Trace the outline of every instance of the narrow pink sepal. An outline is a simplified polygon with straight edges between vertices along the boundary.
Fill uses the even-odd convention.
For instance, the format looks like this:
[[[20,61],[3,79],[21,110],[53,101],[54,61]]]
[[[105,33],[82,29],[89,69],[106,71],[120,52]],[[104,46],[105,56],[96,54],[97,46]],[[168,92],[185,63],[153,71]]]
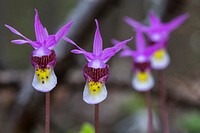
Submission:
[[[35,9],[36,14],[35,15],[35,21],[34,25],[36,38],[37,41],[43,43],[44,41],[44,39],[45,41],[48,36],[48,32],[47,31],[43,26],[40,21],[37,9]]]
[[[55,34],[55,38],[56,42],[57,42],[68,33],[70,28],[74,21],[73,19],[71,22],[70,22],[64,26]]]
[[[98,21],[99,20],[95,19],[96,25],[96,30],[94,38],[93,47],[93,54],[98,55],[102,52],[102,38],[100,32]]]

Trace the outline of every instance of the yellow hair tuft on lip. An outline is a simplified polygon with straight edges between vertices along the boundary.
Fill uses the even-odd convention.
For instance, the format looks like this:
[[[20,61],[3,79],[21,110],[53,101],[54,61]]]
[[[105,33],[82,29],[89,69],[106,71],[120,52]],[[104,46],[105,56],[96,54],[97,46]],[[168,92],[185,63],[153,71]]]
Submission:
[[[50,76],[50,68],[47,68],[43,69],[36,69],[36,73],[35,73],[37,77],[37,78],[39,81],[39,82],[43,84],[49,80]]]
[[[90,94],[95,96],[96,95],[97,95],[101,92],[102,88],[102,83],[100,82],[96,82],[92,81],[88,83],[88,86]]]

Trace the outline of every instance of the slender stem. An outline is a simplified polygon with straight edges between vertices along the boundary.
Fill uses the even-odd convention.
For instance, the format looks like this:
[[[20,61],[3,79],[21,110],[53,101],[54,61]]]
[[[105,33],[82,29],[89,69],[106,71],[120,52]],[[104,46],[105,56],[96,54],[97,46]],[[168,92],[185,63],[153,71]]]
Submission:
[[[163,70],[159,70],[161,71],[158,71],[159,79],[159,87],[160,91],[161,105],[161,113],[162,129],[162,133],[170,133],[169,126],[168,112],[167,109],[166,94],[166,89],[164,87],[164,77]]]
[[[95,133],[99,133],[99,104],[95,104]]]
[[[45,119],[45,133],[50,133],[50,92],[46,92],[46,112],[45,116],[46,114]]]
[[[146,95],[145,94],[146,98],[147,110],[148,118],[148,133],[153,133],[153,127],[152,114],[151,100],[151,91],[148,91],[145,93]]]

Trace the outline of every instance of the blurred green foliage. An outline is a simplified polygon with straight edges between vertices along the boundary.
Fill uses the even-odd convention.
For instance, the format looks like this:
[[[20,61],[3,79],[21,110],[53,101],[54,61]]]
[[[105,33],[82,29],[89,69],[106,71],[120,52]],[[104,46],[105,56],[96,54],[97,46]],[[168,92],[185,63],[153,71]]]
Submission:
[[[84,123],[81,128],[81,129],[79,133],[95,133],[94,127],[89,123]]]
[[[124,112],[131,113],[135,111],[137,111],[143,109],[146,105],[145,101],[145,97],[143,95],[137,94],[133,93],[135,94],[131,94],[134,96],[131,96],[129,100],[125,103],[124,104],[123,106]]]
[[[180,118],[178,121],[183,129],[187,131],[189,133],[199,133],[200,131],[200,120],[199,122],[200,118],[200,113],[196,111],[195,112],[193,111],[191,112],[187,112],[187,114],[185,114],[181,117]]]

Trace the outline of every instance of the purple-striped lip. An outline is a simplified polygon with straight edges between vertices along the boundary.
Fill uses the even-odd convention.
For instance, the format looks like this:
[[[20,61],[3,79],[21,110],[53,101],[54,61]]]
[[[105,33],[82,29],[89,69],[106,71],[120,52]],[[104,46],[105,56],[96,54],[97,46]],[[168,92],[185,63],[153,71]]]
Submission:
[[[36,67],[36,66],[42,69],[47,68],[49,64],[50,65],[52,66],[50,67],[54,67],[56,62],[56,55],[54,50],[51,50],[51,54],[47,56],[47,55],[40,57],[35,56],[31,56],[31,61],[33,66]]]
[[[135,70],[139,70],[143,72],[146,70],[150,69],[151,67],[150,61],[146,61],[148,62],[134,62],[133,66]]]
[[[103,82],[107,81],[107,79],[109,75],[110,72],[109,68],[109,64],[108,66],[107,64],[105,68],[96,68],[88,67],[88,65],[87,63],[84,67],[84,71],[83,69],[85,79],[89,82],[92,81],[96,82],[100,81],[98,82]]]

